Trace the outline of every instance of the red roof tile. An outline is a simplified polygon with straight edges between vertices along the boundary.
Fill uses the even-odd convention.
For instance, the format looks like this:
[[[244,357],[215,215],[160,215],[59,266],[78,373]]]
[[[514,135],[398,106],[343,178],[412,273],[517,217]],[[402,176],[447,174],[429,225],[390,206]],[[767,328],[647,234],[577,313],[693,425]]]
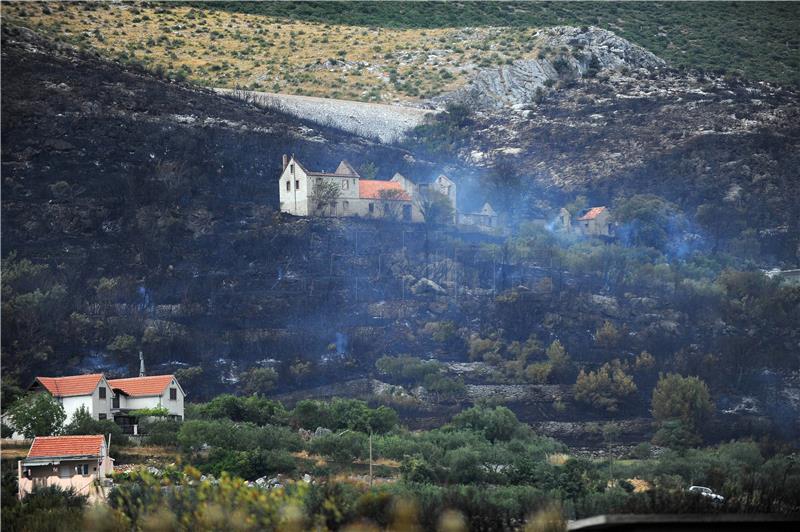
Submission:
[[[392,199],[408,201],[411,199],[403,188],[401,183],[391,181],[371,180],[359,179],[359,197],[363,199]],[[397,195],[387,198],[381,198],[381,192],[385,190],[388,191],[397,191],[391,193]]]
[[[91,374],[87,375],[82,375],[62,377],[37,377],[36,381],[42,385],[49,393],[56,397],[89,395],[93,393],[103,375],[101,374]]]
[[[159,376],[151,376],[108,380],[109,384],[112,388],[120,390],[130,396],[146,396],[161,395],[174,378],[173,375],[161,375]]]
[[[594,219],[601,213],[606,209],[603,205],[602,207],[595,207],[590,209],[582,216],[577,221],[585,221]]]
[[[83,435],[79,436],[68,436],[36,437],[28,453],[28,458],[56,457],[79,456],[100,456],[104,440],[103,435]]]

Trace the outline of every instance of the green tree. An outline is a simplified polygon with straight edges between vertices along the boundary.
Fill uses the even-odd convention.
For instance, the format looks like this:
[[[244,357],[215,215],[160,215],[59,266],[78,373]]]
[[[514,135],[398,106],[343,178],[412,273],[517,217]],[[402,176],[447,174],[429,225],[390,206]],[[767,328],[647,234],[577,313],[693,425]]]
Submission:
[[[664,251],[668,249],[671,242],[679,236],[686,228],[686,221],[682,212],[677,206],[658,196],[649,194],[631,196],[617,201],[613,212],[615,220],[620,224],[617,233],[623,242],[634,245],[651,247]]]
[[[608,349],[616,347],[620,340],[620,334],[617,328],[610,321],[606,320],[601,327],[596,330],[595,335],[595,341],[598,346]]]
[[[501,406],[491,408],[480,406],[476,406],[463,411],[453,417],[451,424],[458,429],[466,429],[481,432],[490,442],[501,441],[508,441],[521,429],[521,424],[514,413],[508,408]]]
[[[637,389],[632,377],[626,374],[618,360],[604,364],[600,369],[586,373],[582,368],[579,373],[575,386],[575,399],[594,407],[602,408],[609,412],[616,412],[624,399],[635,393]]]
[[[102,434],[105,436],[111,434],[111,441],[116,444],[126,444],[128,440],[121,427],[111,420],[98,420],[93,418],[84,405],[75,412],[70,421],[64,428],[64,434],[71,435],[89,435]]]
[[[686,377],[676,374],[669,374],[660,377],[653,392],[651,405],[653,417],[661,429],[682,433],[686,432],[699,436],[705,422],[710,418],[714,411],[714,407],[707,385],[697,377]],[[680,422],[678,426],[674,421]]]
[[[326,208],[330,214],[333,212],[333,206],[341,195],[341,187],[335,182],[322,179],[314,184],[312,190],[310,197],[315,213],[324,215]]]
[[[10,419],[15,429],[20,432],[27,438],[32,438],[38,436],[48,436],[60,433],[67,416],[61,403],[47,393],[40,392],[31,394],[17,401],[9,410]]]
[[[277,372],[273,368],[252,367],[240,375],[239,387],[242,392],[247,395],[262,395],[267,393],[272,390],[278,378]]]

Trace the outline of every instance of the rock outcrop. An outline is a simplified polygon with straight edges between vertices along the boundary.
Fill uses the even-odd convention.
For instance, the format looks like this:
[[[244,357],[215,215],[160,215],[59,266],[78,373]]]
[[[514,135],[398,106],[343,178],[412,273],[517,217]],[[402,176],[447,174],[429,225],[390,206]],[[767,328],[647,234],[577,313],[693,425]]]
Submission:
[[[479,71],[468,85],[435,100],[439,104],[454,101],[464,102],[477,108],[487,109],[527,105],[537,97],[537,91],[544,91],[554,84],[562,80],[579,78],[602,70],[627,68],[652,70],[667,66],[664,61],[642,47],[633,44],[609,31],[597,28],[557,27],[542,31],[538,46],[541,51],[538,59],[519,59],[509,65]]]

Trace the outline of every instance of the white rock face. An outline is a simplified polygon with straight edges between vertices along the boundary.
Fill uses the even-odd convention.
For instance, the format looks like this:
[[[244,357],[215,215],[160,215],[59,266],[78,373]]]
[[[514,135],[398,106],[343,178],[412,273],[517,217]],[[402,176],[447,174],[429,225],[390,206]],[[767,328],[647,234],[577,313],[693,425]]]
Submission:
[[[553,50],[542,59],[519,59],[508,65],[479,71],[468,85],[433,100],[436,104],[443,105],[451,101],[461,101],[478,108],[487,109],[507,107],[518,107],[529,103],[533,100],[537,90],[547,91],[549,86],[560,80],[583,77],[590,69],[601,70],[611,70],[623,68],[652,70],[667,66],[664,61],[645,49],[626,40],[609,31],[593,27],[584,30],[573,27],[556,27],[541,31],[538,44],[539,50]]]

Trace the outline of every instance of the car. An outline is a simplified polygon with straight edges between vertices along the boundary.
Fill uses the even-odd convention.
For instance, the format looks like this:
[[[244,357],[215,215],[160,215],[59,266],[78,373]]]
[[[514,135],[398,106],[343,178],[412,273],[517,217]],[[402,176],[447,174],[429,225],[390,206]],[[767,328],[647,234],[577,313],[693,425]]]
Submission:
[[[710,488],[701,486],[693,486],[695,485],[689,487],[688,491],[691,493],[695,493],[703,496],[711,498],[713,502],[722,503],[725,499],[723,496],[713,492]]]

